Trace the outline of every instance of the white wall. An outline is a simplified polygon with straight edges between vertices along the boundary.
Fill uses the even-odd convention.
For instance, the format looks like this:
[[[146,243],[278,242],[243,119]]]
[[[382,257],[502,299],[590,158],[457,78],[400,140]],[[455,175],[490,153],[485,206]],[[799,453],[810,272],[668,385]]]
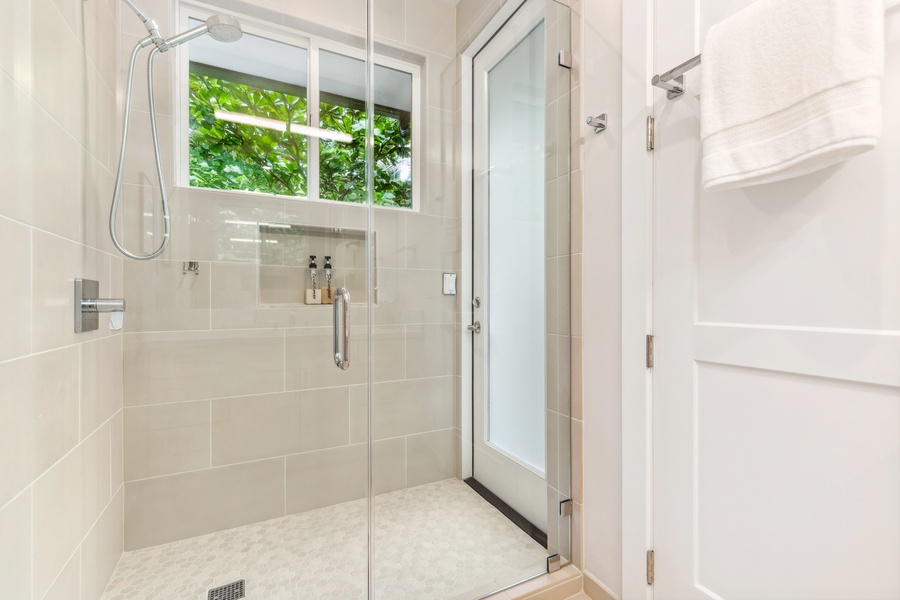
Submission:
[[[591,591],[591,583],[598,583],[617,597],[621,595],[621,292],[622,68],[622,17],[620,0],[595,0],[583,3],[583,114],[577,117],[609,113],[609,129],[600,135],[584,127],[583,256],[583,382],[584,572],[594,582],[586,581],[586,590]]]

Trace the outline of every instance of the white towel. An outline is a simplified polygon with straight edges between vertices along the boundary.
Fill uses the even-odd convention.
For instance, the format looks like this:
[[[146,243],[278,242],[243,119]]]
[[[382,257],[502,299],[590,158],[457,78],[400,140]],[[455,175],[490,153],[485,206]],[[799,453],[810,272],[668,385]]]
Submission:
[[[873,148],[881,136],[881,80],[884,70],[884,3],[879,0],[760,0],[709,30],[702,56],[701,117],[703,189],[718,190],[773,182],[811,173]]]

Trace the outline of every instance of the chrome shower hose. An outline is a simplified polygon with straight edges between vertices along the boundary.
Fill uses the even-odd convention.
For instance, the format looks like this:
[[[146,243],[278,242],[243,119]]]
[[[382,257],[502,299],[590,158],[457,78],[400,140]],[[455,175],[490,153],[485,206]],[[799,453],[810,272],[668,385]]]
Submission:
[[[109,229],[113,244],[126,257],[137,260],[149,260],[158,257],[167,249],[170,239],[170,213],[167,192],[161,163],[154,98],[153,65],[156,56],[160,51],[158,47],[152,48],[148,60],[148,97],[154,152],[163,212],[164,230],[162,242],[158,249],[146,256],[133,253],[124,248],[118,237],[116,224],[118,207],[120,201],[123,180],[133,92],[133,81],[136,62],[141,49],[153,43],[153,37],[147,37],[139,42],[134,48],[131,55],[128,74],[124,112],[122,142],[114,191],[110,212]]]

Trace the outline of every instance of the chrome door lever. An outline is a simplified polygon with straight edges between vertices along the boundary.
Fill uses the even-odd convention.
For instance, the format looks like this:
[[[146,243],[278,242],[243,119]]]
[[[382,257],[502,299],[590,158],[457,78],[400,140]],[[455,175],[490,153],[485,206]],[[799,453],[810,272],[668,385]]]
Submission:
[[[482,329],[481,324],[479,321],[475,321],[472,325],[467,326],[467,330],[476,334],[480,334]]]

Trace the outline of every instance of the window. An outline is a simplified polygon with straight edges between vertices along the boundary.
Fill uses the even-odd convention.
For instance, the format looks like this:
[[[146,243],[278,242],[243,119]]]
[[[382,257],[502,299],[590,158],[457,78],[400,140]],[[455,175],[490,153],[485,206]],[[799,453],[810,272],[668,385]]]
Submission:
[[[185,183],[191,186],[355,203],[366,203],[365,138],[366,130],[365,63],[358,51],[335,43],[265,34],[246,28],[244,37],[238,43],[222,44],[203,36],[190,45],[187,92],[189,128]],[[418,66],[378,58],[375,69],[375,204],[401,208],[413,208],[416,170],[414,128],[418,126]],[[190,27],[202,22],[191,17]]]

